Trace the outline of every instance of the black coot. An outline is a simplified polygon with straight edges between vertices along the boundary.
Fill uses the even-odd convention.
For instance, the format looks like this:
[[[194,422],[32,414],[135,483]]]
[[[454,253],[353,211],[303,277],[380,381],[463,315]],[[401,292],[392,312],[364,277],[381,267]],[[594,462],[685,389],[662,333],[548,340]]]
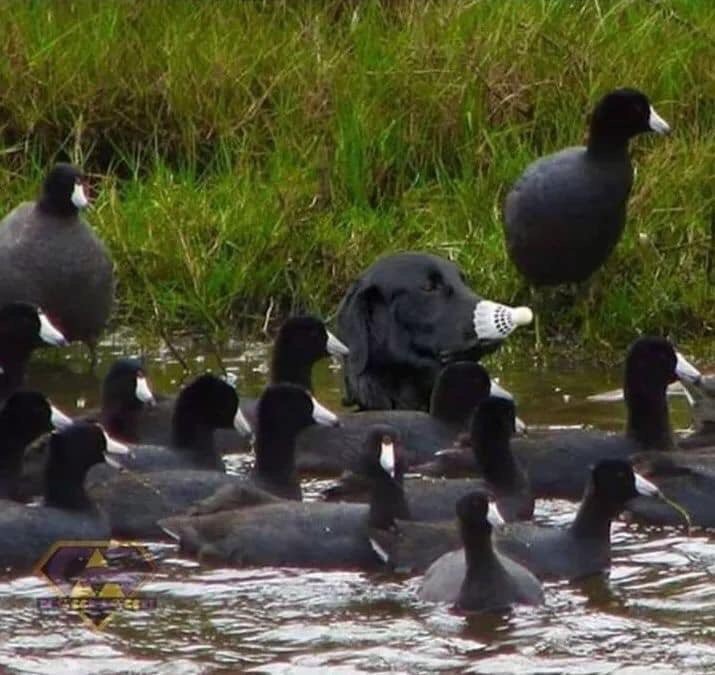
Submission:
[[[81,340],[93,348],[110,315],[114,292],[113,265],[106,248],[79,213],[88,203],[81,171],[72,165],[60,163],[53,167],[45,179],[39,199],[35,202],[23,203],[11,212],[0,224],[0,305],[15,301],[28,302],[43,308],[53,322],[70,341]]]
[[[591,120],[587,146],[571,147],[538,160],[529,166],[506,197],[504,211],[505,235],[509,255],[520,272],[534,285],[553,285],[585,281],[605,262],[620,239],[625,225],[627,203],[633,180],[633,171],[628,151],[628,142],[635,135],[650,131],[665,133],[670,130],[666,122],[657,114],[644,94],[634,89],[618,89],[604,96],[595,107]]]
[[[425,601],[453,603],[459,609],[472,612],[504,610],[515,604],[542,605],[544,598],[539,580],[525,568],[502,554],[494,550],[491,537],[492,527],[488,519],[488,498],[485,493],[475,492],[460,498],[456,507],[464,549],[448,553],[436,561],[426,572],[420,591],[420,597]]]

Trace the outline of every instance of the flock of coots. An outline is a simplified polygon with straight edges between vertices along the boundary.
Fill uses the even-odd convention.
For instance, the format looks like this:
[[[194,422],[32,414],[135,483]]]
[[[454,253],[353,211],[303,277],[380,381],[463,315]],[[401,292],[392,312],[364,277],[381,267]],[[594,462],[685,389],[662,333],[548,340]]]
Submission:
[[[510,307],[478,296],[453,262],[426,253],[404,252],[385,256],[371,266],[347,289],[337,313],[337,337],[315,316],[291,316],[282,324],[273,344],[268,381],[258,400],[241,399],[235,386],[211,374],[199,375],[173,397],[153,394],[142,360],[124,357],[113,364],[103,380],[100,408],[73,420],[21,385],[32,351],[43,343],[58,346],[80,339],[93,351],[111,312],[114,293],[112,264],[106,249],[79,213],[89,202],[80,170],[60,163],[49,172],[37,201],[19,206],[0,223],[0,499],[0,567],[14,574],[29,572],[55,542],[62,540],[174,539],[184,554],[212,564],[352,568],[424,575],[419,595],[425,600],[450,603],[467,612],[543,602],[542,580],[578,579],[609,568],[611,522],[625,512],[634,521],[657,525],[713,525],[714,386],[665,339],[646,335],[633,341],[625,356],[624,395],[628,413],[624,431],[524,429],[510,394],[496,383],[478,361],[533,316],[529,307]],[[585,281],[604,263],[623,233],[633,176],[627,144],[637,133],[670,131],[642,93],[622,88],[605,96],[594,108],[587,146],[566,149],[531,164],[507,196],[504,215],[507,249],[520,272],[535,286]],[[346,402],[358,410],[337,416],[312,395],[312,366],[329,355],[343,362]],[[677,379],[685,384],[696,405],[697,430],[684,439],[674,435],[668,418],[667,390]],[[580,500],[578,511],[564,528],[539,525],[539,499]],[[302,501],[301,476],[337,477],[317,501]],[[226,472],[223,454],[253,450],[251,470]]]

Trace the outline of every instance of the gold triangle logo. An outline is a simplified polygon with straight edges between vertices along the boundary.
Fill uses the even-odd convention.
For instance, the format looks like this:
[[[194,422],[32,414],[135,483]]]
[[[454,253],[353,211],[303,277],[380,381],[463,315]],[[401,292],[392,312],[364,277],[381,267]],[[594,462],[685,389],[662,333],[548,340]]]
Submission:
[[[86,568],[103,567],[108,567],[108,563],[98,549],[95,548],[91,556],[86,565]]]

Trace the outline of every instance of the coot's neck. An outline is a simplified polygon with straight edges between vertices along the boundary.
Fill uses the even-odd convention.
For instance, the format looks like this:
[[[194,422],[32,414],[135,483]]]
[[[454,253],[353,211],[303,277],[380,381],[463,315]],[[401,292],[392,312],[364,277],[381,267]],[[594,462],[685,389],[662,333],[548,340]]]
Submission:
[[[295,463],[295,441],[299,430],[287,425],[261,423],[259,412],[259,421],[256,433],[255,448],[255,472],[264,479],[283,482],[293,482],[296,476]]]
[[[402,484],[401,478],[394,479],[384,473],[380,474],[372,479],[368,525],[373,528],[384,529],[391,527],[396,519],[408,520],[410,516],[409,510]]]
[[[214,427],[200,422],[187,415],[175,415],[172,424],[172,445],[176,450],[186,453],[191,456],[191,461],[197,466],[210,469],[224,470],[223,462],[214,445]]]
[[[429,411],[432,416],[449,425],[463,430],[467,425],[469,417],[473,410],[473,405],[470,409],[466,403],[466,398],[462,393],[447,391],[438,382],[433,391],[430,400],[430,406]]]
[[[2,447],[0,450],[0,498],[13,498],[16,493],[17,484],[22,473],[23,453],[25,445],[21,440],[13,436],[3,437]]]
[[[61,461],[51,452],[45,470],[44,501],[45,505],[64,509],[77,510],[91,510],[93,505],[85,490],[84,483],[88,468],[81,469],[73,466],[68,466],[65,462]]]
[[[293,353],[285,344],[285,340],[279,335],[274,346],[271,359],[270,376],[270,384],[289,383],[294,384],[303,388],[308,391],[312,391],[312,371],[313,363],[306,360],[302,355]]]
[[[113,437],[126,442],[138,442],[137,427],[137,421],[138,411],[134,409],[125,409],[115,406],[116,407],[103,409],[101,417],[102,424],[108,433]]]
[[[649,390],[645,387],[636,388],[630,387],[626,381],[624,395],[627,407],[627,416],[626,435],[644,449],[670,450],[674,448],[674,443],[670,421],[665,387],[657,390]]]
[[[466,580],[477,577],[483,578],[485,570],[493,570],[500,569],[501,565],[494,551],[491,540],[491,527],[487,528],[483,531],[479,532],[466,532],[464,527],[460,525],[464,547],[466,566]]]
[[[570,527],[572,534],[578,538],[599,539],[610,542],[611,521],[618,516],[622,509],[606,502],[596,496],[593,486],[589,483],[576,516]]]
[[[628,148],[630,136],[618,129],[609,128],[607,129],[601,129],[592,126],[589,135],[587,146],[587,153],[590,158],[599,160],[620,161],[630,162]]]
[[[495,438],[489,439],[482,435],[475,435],[472,440],[473,450],[477,464],[482,470],[484,477],[495,486],[504,489],[509,489],[514,487],[518,484],[520,475],[520,468],[510,449],[510,443],[508,438]]]
[[[37,209],[44,214],[61,217],[65,217],[77,216],[79,211],[77,207],[69,199],[60,201],[52,198],[48,195],[43,193],[36,203]]]
[[[5,398],[19,388],[24,381],[26,368],[32,351],[30,347],[18,344],[6,345],[0,348],[0,366],[3,372],[0,375],[0,398]]]

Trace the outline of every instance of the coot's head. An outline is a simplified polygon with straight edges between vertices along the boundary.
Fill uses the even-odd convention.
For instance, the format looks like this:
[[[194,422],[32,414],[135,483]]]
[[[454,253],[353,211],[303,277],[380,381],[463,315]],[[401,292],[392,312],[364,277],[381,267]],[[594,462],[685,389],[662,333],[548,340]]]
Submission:
[[[295,358],[307,361],[314,362],[329,355],[340,356],[346,356],[349,352],[348,348],[326,328],[324,322],[314,316],[302,315],[288,318],[282,325],[276,338],[276,349],[282,349],[289,353]]]
[[[634,472],[632,466],[628,462],[621,460],[602,460],[592,469],[591,480],[593,492],[602,504],[607,504],[616,511],[620,511],[627,501],[640,495],[654,497],[660,496],[660,491],[653,483],[642,476]]]
[[[43,184],[39,204],[45,211],[58,214],[70,214],[87,207],[89,203],[83,174],[79,168],[67,163],[58,163],[49,172]]]
[[[5,352],[9,354],[28,354],[35,348],[45,344],[56,346],[63,346],[69,343],[62,333],[49,319],[42,310],[30,304],[18,302],[13,302],[0,307],[0,353]]]
[[[458,361],[448,364],[440,371],[433,389],[430,405],[432,415],[453,424],[464,426],[477,405],[489,395],[491,386],[490,378],[486,370],[478,363],[471,361]]]
[[[635,391],[663,395],[668,385],[680,377],[686,377],[694,371],[693,378],[700,374],[676,352],[672,344],[665,338],[654,336],[642,336],[632,343],[627,354],[625,367],[624,390],[627,398]]]
[[[360,473],[372,479],[389,477],[392,481],[400,483],[408,466],[402,446],[400,434],[394,427],[384,424],[370,426],[363,441],[363,452],[360,463],[361,467]]]
[[[186,432],[198,426],[209,429],[230,428],[235,425],[239,402],[239,398],[235,388],[223,380],[211,374],[205,374],[196,378],[181,391],[176,402],[173,415],[173,425],[175,436],[180,437]]]
[[[636,89],[626,88],[621,88],[606,94],[597,104],[592,114],[590,126],[590,141],[596,143],[606,143],[610,142],[616,145],[621,145],[629,139],[638,134],[652,131],[660,134],[669,133],[670,127],[655,110],[646,95]]]
[[[504,524],[504,520],[495,505],[489,501],[488,495],[481,491],[475,491],[461,497],[457,502],[456,511],[464,541],[475,536],[489,536],[493,528]]]
[[[149,385],[142,360],[137,358],[121,358],[114,362],[104,378],[102,389],[102,399],[103,407],[120,407],[130,409],[140,409],[144,404],[152,406],[156,403]]]

